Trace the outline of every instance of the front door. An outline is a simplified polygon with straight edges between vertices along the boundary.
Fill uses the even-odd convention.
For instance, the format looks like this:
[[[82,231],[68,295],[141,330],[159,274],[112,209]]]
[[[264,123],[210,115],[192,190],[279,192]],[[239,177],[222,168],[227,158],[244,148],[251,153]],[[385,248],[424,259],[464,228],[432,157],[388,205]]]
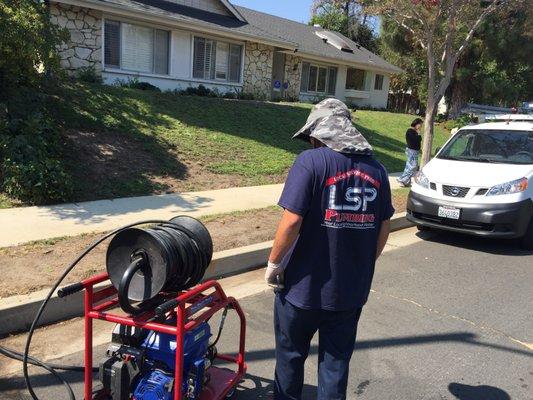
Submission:
[[[273,59],[273,63],[272,88],[272,100],[282,99],[283,97],[285,74],[285,54],[280,52],[275,51]]]

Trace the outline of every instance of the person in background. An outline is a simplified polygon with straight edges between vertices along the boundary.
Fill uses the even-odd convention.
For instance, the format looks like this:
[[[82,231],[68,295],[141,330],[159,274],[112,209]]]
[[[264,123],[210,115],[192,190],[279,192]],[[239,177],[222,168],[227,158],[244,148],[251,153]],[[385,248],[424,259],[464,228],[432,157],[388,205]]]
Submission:
[[[421,146],[422,137],[420,133],[423,122],[423,119],[417,118],[411,123],[411,127],[406,131],[406,153],[407,159],[405,168],[401,176],[396,179],[402,187],[409,187],[411,183],[411,178],[415,175],[419,168],[418,162]]]
[[[350,110],[340,100],[328,99],[316,105],[311,112],[306,124],[294,137],[310,142],[314,149],[305,151],[298,156],[288,175],[279,204],[284,210],[275,238],[265,275],[268,284],[277,287],[274,308],[274,320],[276,343],[276,359],[274,393],[274,400],[301,400],[304,378],[304,364],[308,355],[312,338],[318,331],[319,339],[318,400],[345,400],[349,373],[349,364],[354,348],[359,318],[369,295],[376,260],[382,253],[390,231],[390,219],[394,212],[387,170],[372,156],[372,147],[352,123]]]

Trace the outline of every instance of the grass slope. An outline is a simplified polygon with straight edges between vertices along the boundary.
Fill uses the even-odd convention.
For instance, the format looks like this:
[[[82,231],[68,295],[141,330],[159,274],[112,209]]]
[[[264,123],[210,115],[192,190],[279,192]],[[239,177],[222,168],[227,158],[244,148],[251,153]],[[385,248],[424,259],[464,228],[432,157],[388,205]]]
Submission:
[[[108,86],[77,83],[67,83],[54,94],[52,107],[66,134],[66,162],[74,177],[76,201],[190,190],[212,189],[235,186],[254,185],[282,182],[296,155],[309,146],[290,137],[304,124],[311,108],[310,104],[290,103],[267,103],[184,96]],[[356,125],[375,147],[376,157],[392,172],[402,170],[404,165],[404,133],[414,116],[370,111],[356,111]],[[441,145],[447,137],[443,130],[437,129],[435,146]],[[0,207],[8,201],[0,199]]]

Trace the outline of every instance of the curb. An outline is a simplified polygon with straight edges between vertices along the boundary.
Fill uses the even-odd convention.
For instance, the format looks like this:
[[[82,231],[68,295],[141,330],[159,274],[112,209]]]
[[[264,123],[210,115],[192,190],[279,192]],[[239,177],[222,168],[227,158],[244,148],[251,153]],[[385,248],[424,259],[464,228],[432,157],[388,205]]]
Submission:
[[[264,266],[271,250],[273,242],[270,241],[215,253],[212,261],[206,272],[205,279],[219,279],[246,272]],[[0,300],[0,337],[17,332],[27,331],[42,302],[48,293],[49,289],[45,289],[26,295],[13,296]],[[41,318],[39,326],[46,325],[78,317],[83,315],[83,291],[65,298],[60,298],[54,294]],[[407,221],[406,213],[400,213],[393,216],[391,220],[391,231],[393,232],[414,226],[411,222]]]

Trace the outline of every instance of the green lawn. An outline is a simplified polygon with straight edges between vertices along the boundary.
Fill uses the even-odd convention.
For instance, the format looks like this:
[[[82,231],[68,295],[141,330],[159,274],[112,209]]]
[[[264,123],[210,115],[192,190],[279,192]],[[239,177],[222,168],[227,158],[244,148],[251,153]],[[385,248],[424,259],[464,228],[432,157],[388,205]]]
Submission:
[[[86,154],[90,152],[73,148],[81,139],[66,145],[66,162],[74,176],[76,201],[157,193],[176,190],[196,190],[232,186],[281,182],[297,154],[308,147],[306,143],[290,138],[306,121],[311,105],[296,103],[268,103],[187,96],[92,84],[68,83],[54,94],[51,107],[65,132],[78,132],[82,139],[97,142],[95,147],[102,154]],[[415,116],[373,111],[357,111],[355,123],[375,148],[376,156],[390,172],[401,171],[404,165],[404,133]],[[438,127],[435,146],[442,145],[447,135]],[[0,197],[0,207],[8,203]],[[218,184],[218,180],[225,180],[223,184]],[[89,168],[87,159],[93,164]]]
[[[371,143],[374,147],[376,156],[387,168],[389,172],[397,172],[402,171],[405,165],[405,132],[415,117],[413,115],[385,112],[367,111],[362,110],[355,113],[356,118],[355,123],[357,127]],[[434,153],[436,148],[442,146],[449,137],[449,133],[443,129],[440,125],[436,125],[433,147]]]

